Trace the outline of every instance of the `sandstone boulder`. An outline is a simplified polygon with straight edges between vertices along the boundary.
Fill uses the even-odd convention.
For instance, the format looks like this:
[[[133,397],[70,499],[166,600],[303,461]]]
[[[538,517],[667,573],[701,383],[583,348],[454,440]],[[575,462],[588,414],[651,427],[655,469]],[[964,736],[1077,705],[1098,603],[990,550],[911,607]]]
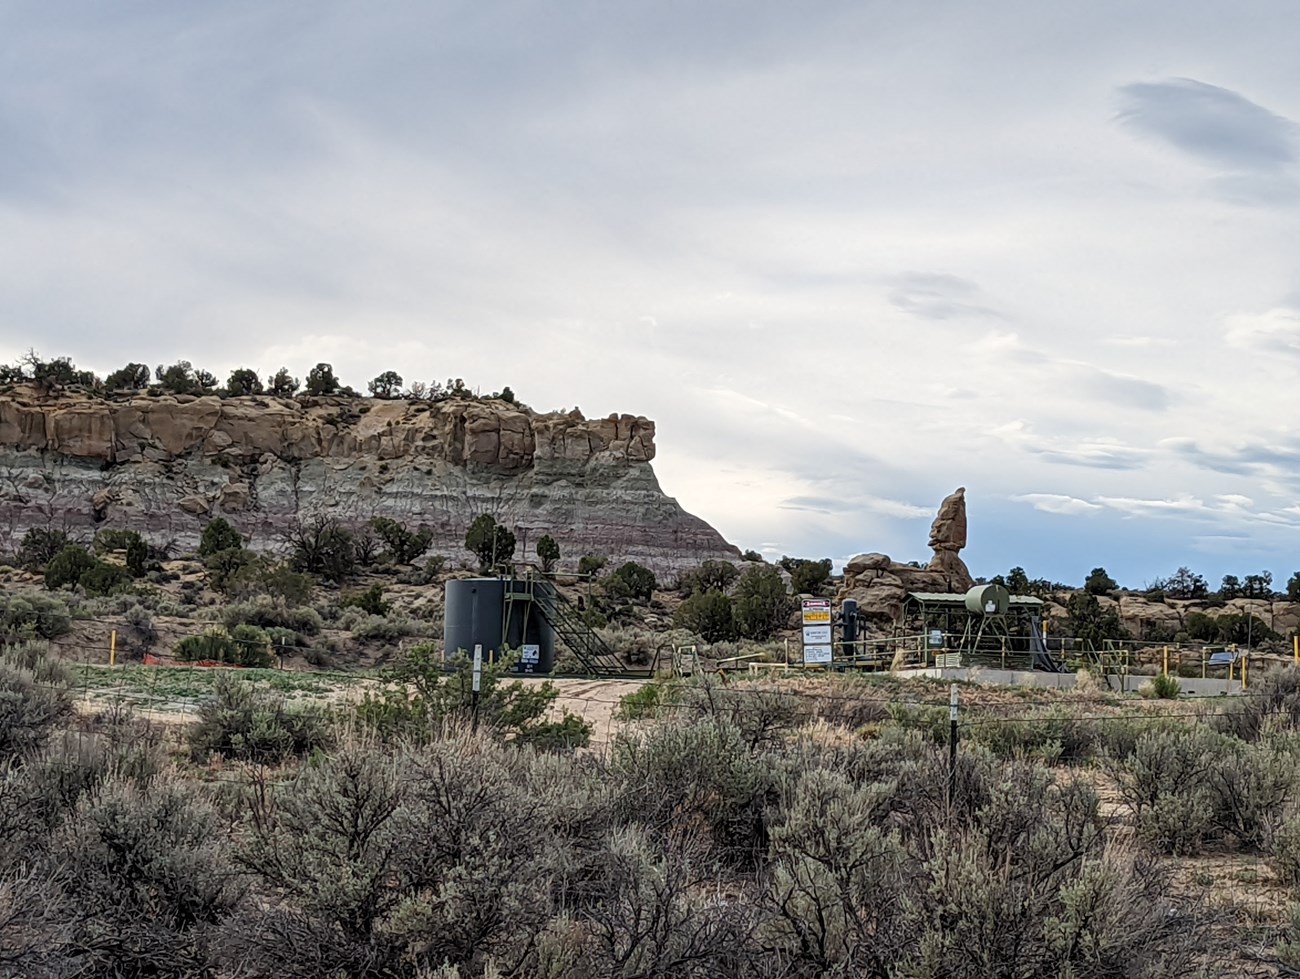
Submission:
[[[891,566],[891,559],[886,555],[875,551],[857,555],[850,559],[844,566],[845,575],[857,576],[868,570],[884,570]]]

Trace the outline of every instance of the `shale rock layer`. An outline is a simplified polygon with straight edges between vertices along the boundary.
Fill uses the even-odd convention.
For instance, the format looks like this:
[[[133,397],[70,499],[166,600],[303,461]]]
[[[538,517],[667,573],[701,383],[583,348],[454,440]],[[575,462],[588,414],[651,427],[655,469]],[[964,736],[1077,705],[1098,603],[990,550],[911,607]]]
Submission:
[[[92,529],[102,526],[136,529],[153,538],[175,538],[182,548],[194,546],[208,518],[224,515],[261,550],[276,550],[283,532],[296,520],[325,512],[357,527],[380,515],[435,529],[434,551],[460,558],[467,524],[486,511],[527,539],[530,559],[537,539],[548,533],[558,541],[569,566],[584,552],[632,559],[666,572],[711,558],[739,557],[715,530],[662,493],[650,463],[655,453],[653,421],[629,414],[588,421],[580,412],[537,414],[500,401],[454,400],[439,402],[329,398],[290,399],[142,396],[115,401],[74,395],[47,399],[21,389],[0,397],[0,525],[14,543],[32,525]]]

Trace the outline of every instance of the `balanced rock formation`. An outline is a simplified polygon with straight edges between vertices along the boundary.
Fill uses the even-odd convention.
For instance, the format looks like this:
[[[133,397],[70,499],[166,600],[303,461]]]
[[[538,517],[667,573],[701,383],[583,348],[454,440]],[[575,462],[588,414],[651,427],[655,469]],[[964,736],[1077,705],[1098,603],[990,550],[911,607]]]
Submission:
[[[933,550],[933,556],[928,566],[929,570],[942,573],[950,579],[951,590],[964,592],[974,585],[974,581],[959,553],[967,544],[967,520],[964,487],[959,487],[954,493],[944,499],[931,526],[929,545]]]
[[[8,534],[10,547],[33,525],[92,531],[99,526],[127,528],[193,548],[207,520],[224,515],[259,549],[274,550],[293,521],[324,513],[357,527],[380,515],[434,529],[433,551],[461,558],[467,524],[485,511],[516,531],[533,559],[532,546],[544,533],[556,538],[569,565],[585,552],[638,561],[662,573],[712,558],[736,560],[738,550],[662,492],[650,464],[655,454],[653,421],[626,414],[588,421],[580,412],[538,414],[501,401],[458,399],[439,402],[323,397],[317,398],[142,396],[113,401],[81,395],[46,398],[20,388],[0,397],[0,533]]]
[[[908,593],[916,592],[963,593],[973,586],[973,578],[958,553],[966,544],[967,530],[964,488],[960,488],[944,500],[931,527],[929,543],[935,554],[928,565],[895,562],[885,554],[874,552],[857,555],[845,563],[843,583],[838,597],[855,599],[863,613],[871,617],[894,620],[900,618]]]

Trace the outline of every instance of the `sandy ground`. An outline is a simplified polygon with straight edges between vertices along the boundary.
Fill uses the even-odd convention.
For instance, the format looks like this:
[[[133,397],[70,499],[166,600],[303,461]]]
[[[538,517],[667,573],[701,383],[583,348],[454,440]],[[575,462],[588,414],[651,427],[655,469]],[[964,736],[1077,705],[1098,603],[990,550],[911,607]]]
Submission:
[[[558,715],[567,712],[579,715],[592,724],[591,747],[598,750],[607,745],[620,728],[620,723],[612,717],[621,697],[638,689],[645,681],[562,679],[551,681],[561,692],[552,710]]]

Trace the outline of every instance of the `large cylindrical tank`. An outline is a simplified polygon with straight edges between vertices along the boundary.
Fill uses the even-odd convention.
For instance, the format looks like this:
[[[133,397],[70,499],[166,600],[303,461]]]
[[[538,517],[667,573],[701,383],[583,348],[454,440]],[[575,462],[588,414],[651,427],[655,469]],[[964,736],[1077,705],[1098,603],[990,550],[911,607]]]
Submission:
[[[975,585],[966,593],[965,602],[966,607],[969,611],[989,615],[1003,615],[1007,613],[1010,601],[1010,592],[1004,587],[997,584]]]
[[[444,623],[444,648],[449,659],[459,652],[471,654],[475,645],[482,645],[485,656],[489,650],[498,652],[502,649],[503,599],[505,581],[495,578],[477,578],[473,579],[454,579],[447,582],[445,588]]]
[[[517,655],[512,671],[525,674],[550,673],[554,663],[554,631],[541,613],[538,602],[553,599],[553,586],[545,582],[531,582],[490,578],[448,580],[445,589],[444,624],[444,648],[449,659],[461,651],[471,655],[475,645],[482,645],[485,658],[498,657],[508,650]]]

